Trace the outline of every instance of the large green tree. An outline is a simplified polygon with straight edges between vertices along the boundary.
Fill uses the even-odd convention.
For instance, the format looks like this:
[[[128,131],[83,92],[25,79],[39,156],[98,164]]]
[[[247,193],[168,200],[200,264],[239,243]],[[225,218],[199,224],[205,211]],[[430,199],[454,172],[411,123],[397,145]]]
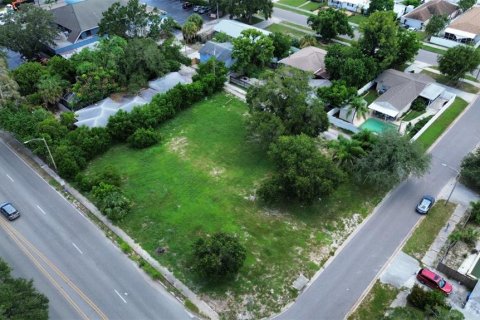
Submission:
[[[464,183],[472,189],[480,191],[480,148],[475,151],[470,153],[462,160],[461,167],[461,178]]]
[[[52,13],[32,4],[23,4],[21,10],[7,14],[3,20],[4,24],[0,26],[0,45],[17,52],[29,59],[33,58],[45,48],[43,47],[53,45],[53,41],[59,31],[54,22],[54,18]]]
[[[188,43],[190,43],[194,42],[198,32],[200,31],[203,25],[203,20],[199,14],[193,13],[195,14],[190,15],[182,27],[182,32],[184,40]]]
[[[480,50],[469,46],[460,45],[455,47],[448,49],[446,53],[438,58],[439,68],[440,72],[446,76],[451,81],[455,82],[464,77],[467,72],[470,72],[476,69],[480,63]]]
[[[430,19],[425,28],[425,33],[429,36],[435,35],[437,34],[447,25],[448,21],[448,17],[445,15],[435,15],[430,18]]]
[[[161,18],[158,9],[154,8],[151,12],[147,11],[147,5],[139,2],[139,0],[129,0],[127,4],[124,6],[119,2],[114,3],[107,11],[103,12],[103,16],[99,24],[99,34],[103,35],[107,34],[111,36],[115,35],[126,38],[145,37],[150,37],[155,39],[159,37],[161,32]]]
[[[409,62],[413,60],[417,54],[421,46],[421,43],[416,32],[405,30],[399,27],[397,34],[398,52],[397,50],[396,56],[392,62],[391,66],[401,66],[405,63]]]
[[[251,75],[256,72],[264,68],[273,59],[274,47],[272,39],[259,31],[254,29],[249,29],[242,31],[241,36],[233,40],[233,46],[232,57],[236,60],[233,66],[232,66],[234,70],[247,75]]]
[[[347,86],[345,81],[341,80],[333,80],[331,86],[327,87],[321,87],[317,90],[317,94],[319,98],[326,103],[337,107],[341,107],[348,103],[355,97],[357,92],[356,88]]]
[[[278,130],[271,131],[292,135],[305,134],[309,136],[316,137],[321,132],[327,130],[328,126],[328,118],[324,109],[324,105],[322,101],[316,97],[312,97],[311,90],[308,83],[309,75],[302,71],[288,67],[282,67],[273,73],[266,75],[264,84],[250,87],[247,93],[247,102],[250,108],[251,118],[249,128],[261,128],[265,126],[272,128],[278,127]],[[265,137],[264,133],[258,135],[259,132],[255,131],[251,135],[258,138]],[[259,139],[261,143],[268,146],[271,141],[263,141]],[[257,113],[265,113],[270,116],[257,116]],[[268,125],[262,123],[262,121],[267,120]]]
[[[9,101],[17,101],[20,97],[19,91],[19,87],[15,80],[9,75],[6,62],[3,58],[0,58],[0,106],[5,105]]]
[[[193,245],[192,264],[195,271],[201,275],[205,276],[210,280],[218,281],[235,275],[243,265],[246,258],[246,250],[237,237],[227,233],[222,232],[218,232],[209,237],[200,238],[195,241]]]
[[[465,11],[471,8],[471,7],[477,3],[477,1],[475,0],[459,0],[457,4],[463,11]]]
[[[356,176],[361,183],[365,183],[381,189],[382,188],[387,189],[407,178],[411,174],[417,176],[421,176],[428,170],[430,163],[430,156],[425,154],[418,144],[410,142],[409,137],[402,136],[393,130],[387,130],[379,135],[377,140],[367,155],[358,161],[355,168]]]
[[[11,72],[13,79],[19,84],[20,93],[24,96],[32,94],[37,91],[37,85],[40,80],[43,76],[47,75],[47,71],[44,66],[37,62],[26,62]]]
[[[397,38],[398,28],[395,12],[389,11],[377,11],[369,16],[368,20],[363,24],[361,26],[362,36],[359,40],[359,45],[362,51],[367,55],[375,58],[378,62],[381,70],[388,68],[396,59],[396,56],[399,50],[399,43]]]
[[[339,135],[337,140],[332,140],[329,144],[329,148],[332,153],[332,159],[342,167],[346,171],[352,171],[356,163],[361,157],[365,156],[367,152],[363,148],[361,142],[355,139],[349,139]]]
[[[342,11],[329,8],[326,10],[320,10],[316,16],[309,16],[307,21],[309,26],[324,40],[329,41],[334,38],[338,35],[347,35],[353,38],[353,30],[349,24],[347,17]]]
[[[348,86],[361,87],[376,77],[379,71],[378,64],[373,57],[363,54],[359,48],[352,46],[345,46],[337,44],[329,46],[325,60],[325,65],[331,79],[345,81]]]
[[[273,11],[273,5],[272,0],[226,0],[225,10],[230,14],[230,17],[238,17],[247,22],[251,22],[251,20],[254,14],[258,13],[262,14],[265,19],[270,18]]]
[[[295,136],[283,136],[270,146],[269,155],[273,160],[275,167],[275,173],[267,180],[262,185],[258,191],[261,198],[267,201],[277,201],[281,199],[288,199],[297,200],[301,202],[310,202],[321,197],[326,196],[333,192],[343,179],[343,174],[333,163],[333,162],[321,153],[313,138],[303,135]]]
[[[394,0],[371,0],[369,3],[369,7],[367,11],[368,15],[378,11],[393,11],[394,5]]]
[[[292,38],[287,34],[286,34],[279,32],[274,32],[270,34],[269,35],[269,36],[272,40],[274,48],[273,56],[274,55],[277,59],[281,59],[289,55],[290,49],[292,46]]]
[[[67,81],[62,79],[57,75],[44,75],[40,80],[37,85],[38,91],[43,101],[46,106],[52,105],[56,105],[60,100],[64,93],[64,92],[68,85]]]
[[[20,278],[13,278],[11,275],[11,268],[0,258],[0,319],[29,319],[48,320],[48,305],[49,301],[47,297],[36,290],[33,285],[33,281]]]

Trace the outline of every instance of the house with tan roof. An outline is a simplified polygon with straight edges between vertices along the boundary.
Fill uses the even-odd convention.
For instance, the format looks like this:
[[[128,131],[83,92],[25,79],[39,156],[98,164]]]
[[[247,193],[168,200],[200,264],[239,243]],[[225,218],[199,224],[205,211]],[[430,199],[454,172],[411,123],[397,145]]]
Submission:
[[[447,28],[437,37],[432,37],[431,42],[440,45],[447,47],[454,47],[458,45],[465,44],[472,45],[476,47],[480,46],[480,7],[476,6],[471,8],[451,22]]]
[[[408,13],[401,17],[400,22],[402,24],[408,28],[413,28],[417,30],[423,29],[428,23],[431,18],[436,15],[442,15],[446,16],[450,19],[453,19],[458,14],[459,10],[458,6],[452,3],[445,0],[433,0],[426,2]]]
[[[326,70],[324,61],[327,53],[326,51],[320,48],[312,46],[310,46],[302,49],[283,59],[278,62],[310,73],[317,78],[328,79],[328,75]]]

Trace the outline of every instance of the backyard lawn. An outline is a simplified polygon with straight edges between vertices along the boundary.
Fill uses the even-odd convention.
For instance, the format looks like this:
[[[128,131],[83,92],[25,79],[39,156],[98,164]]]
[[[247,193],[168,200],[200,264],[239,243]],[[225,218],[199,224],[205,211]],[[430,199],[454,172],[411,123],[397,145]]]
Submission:
[[[360,320],[383,319],[386,311],[397,295],[399,291],[398,289],[390,285],[384,284],[377,280],[373,287],[365,298],[355,311],[347,320]]]
[[[273,170],[265,152],[246,142],[244,121],[248,108],[244,103],[226,94],[218,94],[185,111],[158,129],[163,138],[161,144],[142,150],[135,150],[123,145],[116,146],[90,164],[86,171],[87,175],[112,165],[122,174],[123,182],[122,189],[134,203],[132,213],[118,224],[123,229],[177,276],[195,291],[201,293],[205,299],[226,318],[238,318],[239,312],[247,312],[254,318],[265,317],[279,311],[281,307],[293,299],[297,294],[291,287],[292,282],[302,273],[308,277],[312,276],[332,253],[332,242],[338,246],[346,236],[376,205],[384,195],[345,183],[330,197],[318,201],[309,206],[286,204],[275,207],[265,207],[254,198],[256,186]],[[193,240],[218,231],[236,233],[247,248],[247,260],[238,277],[225,284],[215,286],[196,277],[190,268],[189,258]],[[166,248],[166,252],[159,256],[154,252],[157,247]]]
[[[419,260],[421,260],[438,234],[448,221],[456,206],[451,203],[445,204],[445,200],[439,200],[432,208],[408,240],[403,248],[403,251],[408,254]]]
[[[348,21],[355,24],[359,25],[367,20],[368,18],[367,16],[359,14],[353,14],[348,17]]]
[[[420,116],[425,113],[425,111],[421,111],[411,110],[402,118],[402,121],[410,121]]]
[[[457,97],[453,103],[438,118],[433,123],[417,140],[424,149],[427,150],[442,134],[451,124],[463,111],[467,107],[468,103],[462,99]]]

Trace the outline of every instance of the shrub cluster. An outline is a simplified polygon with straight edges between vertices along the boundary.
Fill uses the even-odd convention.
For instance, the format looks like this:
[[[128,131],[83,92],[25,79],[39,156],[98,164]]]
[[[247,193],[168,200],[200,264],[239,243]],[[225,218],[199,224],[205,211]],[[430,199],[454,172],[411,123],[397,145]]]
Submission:
[[[100,182],[99,186],[94,186],[92,190],[92,194],[97,203],[99,208],[110,220],[114,221],[118,221],[125,217],[130,211],[132,206],[131,202],[123,193],[119,188],[113,185],[104,182]]]
[[[407,297],[407,301],[413,306],[425,311],[428,307],[433,308],[438,306],[444,308],[450,309],[443,294],[439,292],[434,290],[430,290],[426,291],[422,289],[419,285],[414,285],[410,293]]]
[[[138,128],[127,140],[131,147],[139,149],[144,148],[146,148],[155,144],[160,140],[160,136],[154,129],[150,128]]]
[[[420,120],[411,128],[409,132],[409,136],[412,137],[420,131],[425,125],[433,116],[429,116]]]

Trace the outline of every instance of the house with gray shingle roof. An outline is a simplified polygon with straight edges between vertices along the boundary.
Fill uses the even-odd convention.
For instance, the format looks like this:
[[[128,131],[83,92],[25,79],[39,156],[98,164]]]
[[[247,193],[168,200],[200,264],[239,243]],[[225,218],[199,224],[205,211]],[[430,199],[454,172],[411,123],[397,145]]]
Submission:
[[[431,18],[436,15],[442,15],[446,16],[450,19],[453,19],[459,12],[458,6],[452,3],[445,0],[432,0],[422,4],[418,7],[401,17],[400,23],[407,27],[412,28],[419,30],[423,29],[428,23]]]
[[[388,69],[378,76],[376,80],[376,89],[380,96],[367,107],[372,110],[379,116],[383,118],[393,120],[397,119],[408,112],[413,101],[420,97],[424,98],[428,105],[437,99],[446,89],[436,84],[432,78],[426,75],[417,73],[408,73],[399,71],[392,69]]]
[[[51,11],[54,16],[54,21],[58,26],[60,31],[56,39],[54,40],[55,44],[52,50],[55,54],[64,54],[75,49],[91,44],[99,40],[97,35],[98,29],[98,25],[102,18],[104,13],[113,3],[118,2],[125,4],[124,0],[87,0],[70,4],[52,9]]]

